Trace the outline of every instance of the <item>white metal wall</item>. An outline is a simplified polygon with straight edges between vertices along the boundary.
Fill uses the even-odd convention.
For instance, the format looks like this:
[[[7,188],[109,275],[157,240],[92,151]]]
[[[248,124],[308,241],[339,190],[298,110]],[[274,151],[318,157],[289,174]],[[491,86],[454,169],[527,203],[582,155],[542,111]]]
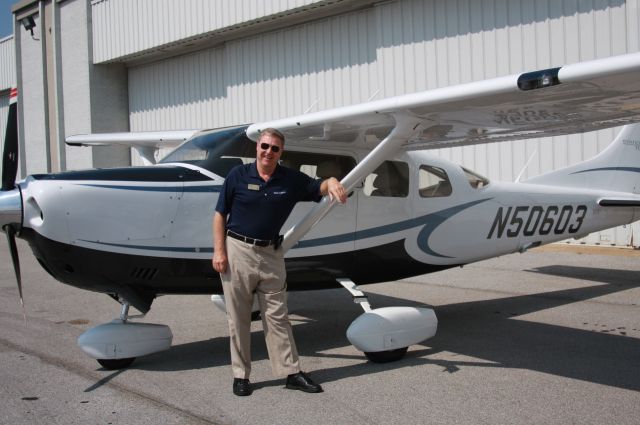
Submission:
[[[133,68],[129,70],[131,131],[147,130],[216,127],[268,119],[365,101],[372,97],[379,98],[624,53],[639,51],[639,0],[571,0],[567,1],[527,0],[399,0],[380,4],[368,9],[230,42],[221,47]],[[522,175],[526,178],[591,157],[605,147],[615,134],[614,129],[592,134],[439,150],[439,154],[498,180],[514,180],[531,156],[531,162]],[[587,242],[627,245],[632,236],[628,227],[590,236]]]
[[[94,48],[93,57],[94,63],[104,62],[134,53],[250,21],[259,18],[282,13],[289,13],[296,9],[312,5],[318,5],[344,2],[346,0],[236,0],[230,1],[218,0],[91,0],[94,37]]]
[[[90,133],[92,128],[91,113],[92,109],[90,91],[90,67],[87,60],[90,50],[89,37],[87,33],[89,30],[86,25],[73,25],[78,22],[87,22],[88,5],[81,1],[67,1],[59,5],[60,9],[61,44],[61,59],[62,94],[64,101],[64,129],[66,135]],[[92,167],[92,148],[82,148],[66,146],[65,151],[67,169],[83,169]]]

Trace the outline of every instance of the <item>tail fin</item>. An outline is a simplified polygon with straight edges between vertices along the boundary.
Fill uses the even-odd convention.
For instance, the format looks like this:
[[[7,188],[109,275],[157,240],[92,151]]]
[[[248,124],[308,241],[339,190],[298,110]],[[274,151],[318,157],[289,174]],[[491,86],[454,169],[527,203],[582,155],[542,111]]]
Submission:
[[[526,183],[545,184],[590,189],[600,189],[612,191],[640,194],[640,124],[625,125],[620,133],[608,147],[594,158],[572,166],[526,180]]]

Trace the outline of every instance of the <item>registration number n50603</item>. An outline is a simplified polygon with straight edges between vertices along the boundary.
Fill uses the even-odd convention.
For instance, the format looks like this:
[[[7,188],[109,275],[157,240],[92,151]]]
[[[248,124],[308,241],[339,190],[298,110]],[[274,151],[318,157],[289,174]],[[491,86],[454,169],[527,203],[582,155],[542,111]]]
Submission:
[[[548,235],[552,233],[558,235],[566,233],[575,234],[580,230],[587,212],[587,207],[583,205],[550,205],[546,206],[519,206],[499,207],[486,239],[506,237],[512,238],[520,236]]]

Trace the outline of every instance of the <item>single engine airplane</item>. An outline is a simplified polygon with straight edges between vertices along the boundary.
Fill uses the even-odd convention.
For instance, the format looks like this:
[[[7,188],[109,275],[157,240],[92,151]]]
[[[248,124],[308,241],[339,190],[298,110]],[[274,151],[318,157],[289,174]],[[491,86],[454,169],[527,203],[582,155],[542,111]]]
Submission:
[[[319,204],[299,203],[287,221],[284,243],[289,291],[345,286],[366,311],[347,329],[348,339],[372,361],[400,360],[410,346],[435,335],[437,319],[432,309],[403,307],[372,309],[357,285],[401,279],[486,259],[640,220],[640,124],[640,61],[640,54],[625,55],[427,91],[256,124],[202,131],[197,130],[79,135],[66,138],[69,145],[122,144],[136,148],[147,161],[155,163],[154,149],[180,144],[158,163],[148,166],[75,171],[31,175],[16,184],[17,136],[14,124],[9,126],[5,143],[2,191],[0,195],[0,224],[8,237],[22,299],[16,236],[26,240],[43,268],[59,281],[83,289],[109,294],[123,305],[120,318],[86,331],[78,340],[83,350],[107,368],[125,368],[138,356],[170,348],[172,334],[166,326],[131,321],[127,314],[130,305],[146,314],[155,297],[164,294],[211,294],[218,305],[222,291],[219,277],[212,267],[212,213],[224,179],[232,167],[255,160],[255,141],[261,129],[274,126],[286,134],[286,151],[281,162],[318,178],[338,176],[351,195],[346,205],[334,206],[326,197]],[[607,149],[590,160],[520,182],[498,183],[430,153],[429,149],[584,132],[626,125]]]

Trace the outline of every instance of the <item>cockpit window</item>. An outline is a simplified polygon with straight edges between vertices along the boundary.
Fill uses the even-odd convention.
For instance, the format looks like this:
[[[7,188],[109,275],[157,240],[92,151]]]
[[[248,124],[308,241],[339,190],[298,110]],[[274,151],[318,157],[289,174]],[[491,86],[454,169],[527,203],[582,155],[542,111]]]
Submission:
[[[254,162],[256,158],[256,144],[246,136],[246,126],[211,131],[198,136],[181,145],[163,159],[160,163],[188,163],[208,170],[222,177],[226,177],[230,170],[236,166]],[[341,180],[355,165],[355,161],[352,157],[317,153],[289,151],[285,147],[281,161],[282,165],[301,171],[314,178],[322,178],[335,177]]]
[[[463,167],[461,167],[466,176],[471,187],[475,189],[479,189],[488,185],[490,180],[478,174]]]
[[[445,170],[436,166],[421,165],[419,171],[419,193],[422,198],[441,197],[446,197],[451,195],[452,191],[452,187],[448,176]]]
[[[349,156],[330,154],[325,154],[310,152],[304,152],[287,150],[285,144],[285,149],[282,155],[281,164],[286,167],[298,170],[313,178],[326,179],[330,177],[334,177],[341,181],[355,166],[355,159]]]
[[[407,163],[399,161],[385,161],[371,174],[365,178],[363,192],[366,196],[379,197],[407,197],[409,190],[409,168]]]

